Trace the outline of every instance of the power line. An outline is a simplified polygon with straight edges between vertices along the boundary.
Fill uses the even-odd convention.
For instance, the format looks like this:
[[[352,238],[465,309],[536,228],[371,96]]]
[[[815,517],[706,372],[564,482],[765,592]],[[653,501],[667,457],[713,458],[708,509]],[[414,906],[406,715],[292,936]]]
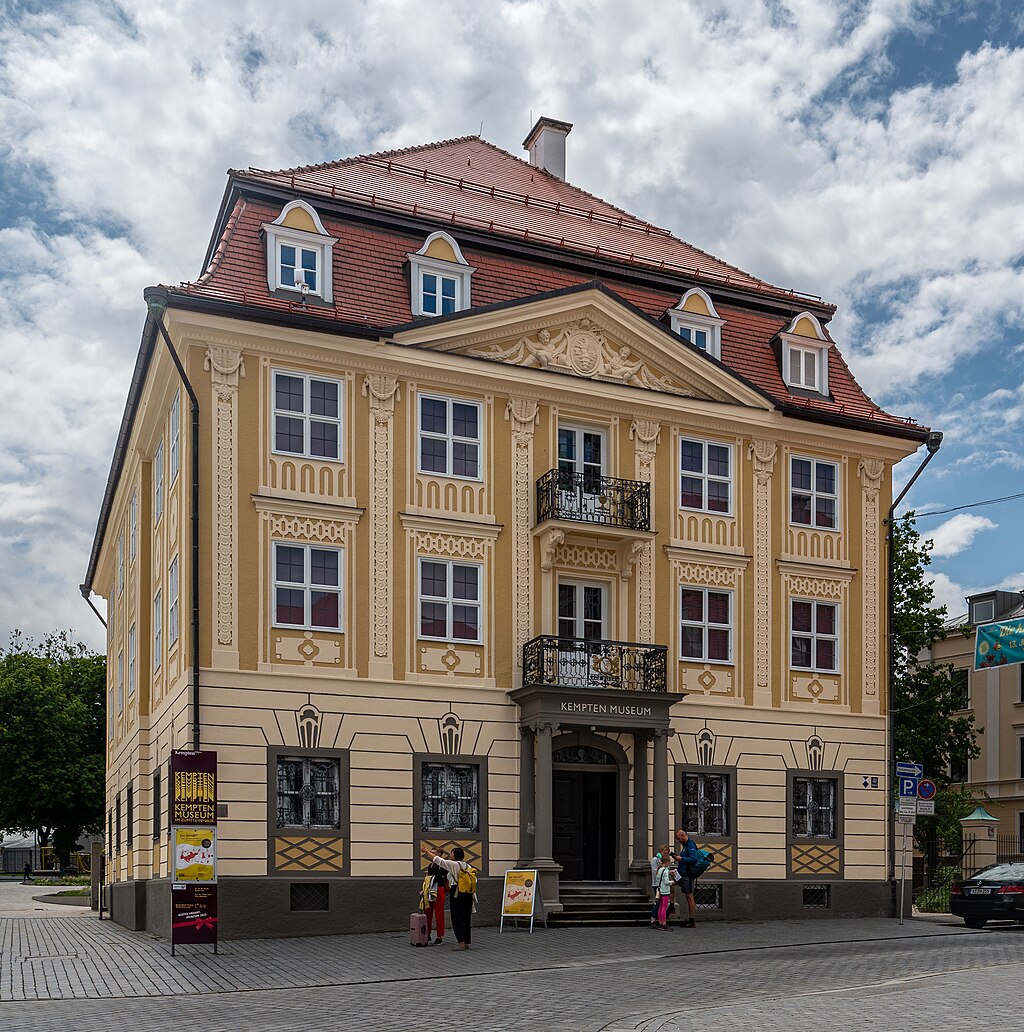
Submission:
[[[1020,492],[1012,495],[991,499],[978,501],[940,510],[933,510],[921,513],[914,512],[913,514],[916,519],[937,515],[946,514],[970,508],[974,508],[1003,502],[1017,499],[1024,498],[1024,492]]]

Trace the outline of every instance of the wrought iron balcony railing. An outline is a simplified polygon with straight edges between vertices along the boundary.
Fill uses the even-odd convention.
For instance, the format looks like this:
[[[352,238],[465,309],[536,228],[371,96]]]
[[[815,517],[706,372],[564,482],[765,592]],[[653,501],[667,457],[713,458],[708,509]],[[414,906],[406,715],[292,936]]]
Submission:
[[[647,483],[602,476],[592,473],[552,469],[537,480],[537,524],[549,519],[561,519],[635,530],[646,531],[650,530],[650,487]]]
[[[667,692],[667,646],[548,636],[538,636],[523,645],[523,684],[582,689],[608,689],[643,692]]]

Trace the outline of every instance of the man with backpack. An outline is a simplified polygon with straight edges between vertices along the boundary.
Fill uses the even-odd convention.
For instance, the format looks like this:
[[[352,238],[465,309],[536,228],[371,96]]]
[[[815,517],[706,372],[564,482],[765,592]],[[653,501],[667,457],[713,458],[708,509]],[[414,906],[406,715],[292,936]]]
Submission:
[[[433,863],[447,872],[449,889],[449,904],[452,928],[456,937],[457,945],[453,947],[453,951],[469,950],[471,942],[471,925],[476,893],[477,873],[473,867],[465,861],[464,850],[456,845],[451,851],[451,859],[444,858],[436,850],[430,849],[425,854]]]
[[[674,834],[679,847],[677,854],[677,875],[676,884],[681,892],[686,898],[689,916],[687,921],[682,922],[683,927],[696,928],[694,891],[697,874],[706,867],[700,851],[685,829],[681,828]]]

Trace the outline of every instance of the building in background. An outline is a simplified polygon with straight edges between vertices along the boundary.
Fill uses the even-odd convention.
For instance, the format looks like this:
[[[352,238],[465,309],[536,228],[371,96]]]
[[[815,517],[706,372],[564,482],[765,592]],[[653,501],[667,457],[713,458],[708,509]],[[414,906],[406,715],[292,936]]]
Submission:
[[[935,643],[931,654],[935,663],[952,663],[954,680],[962,700],[962,709],[973,712],[976,727],[983,729],[976,739],[981,752],[975,760],[964,758],[952,766],[951,777],[992,801],[985,803],[987,810],[1000,821],[997,831],[1001,854],[1024,854],[1024,664],[1006,665],[975,671],[975,630],[979,624],[1008,621],[1024,617],[1024,592],[993,590],[967,597],[967,612],[948,622],[949,635],[945,640]],[[959,633],[966,625],[970,635]]]
[[[221,934],[291,934],[404,926],[426,847],[462,846],[482,871],[481,898],[493,911],[504,869],[538,867],[549,910],[559,910],[567,881],[648,882],[650,854],[682,823],[717,856],[702,884],[702,906],[725,917],[835,913],[888,914],[883,517],[891,501],[891,467],[925,441],[927,429],[882,411],[858,387],[828,332],[833,305],[762,281],[565,182],[566,123],[541,118],[526,141],[527,163],[475,136],[305,168],[232,171],[198,281],[146,291],[151,303],[85,582],[109,604],[108,844],[115,918],[165,932],[169,916],[166,780],[170,750],[200,742],[219,754]],[[193,467],[190,405],[160,327],[165,327],[199,400],[198,466]],[[199,475],[199,584],[191,578],[192,469]],[[200,614],[198,655],[189,631],[194,600]],[[193,662],[200,670],[199,712],[191,692]]]

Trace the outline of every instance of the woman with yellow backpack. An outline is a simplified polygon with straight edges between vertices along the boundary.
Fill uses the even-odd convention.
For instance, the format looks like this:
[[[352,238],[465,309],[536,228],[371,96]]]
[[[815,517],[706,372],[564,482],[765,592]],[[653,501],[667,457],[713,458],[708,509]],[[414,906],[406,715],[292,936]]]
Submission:
[[[448,894],[452,928],[456,937],[457,944],[452,951],[461,951],[470,949],[472,916],[475,906],[475,897],[477,881],[477,872],[465,859],[464,850],[456,845],[451,852],[451,859],[444,858],[436,850],[430,849],[423,854],[430,858],[433,863],[447,872],[449,889]]]

